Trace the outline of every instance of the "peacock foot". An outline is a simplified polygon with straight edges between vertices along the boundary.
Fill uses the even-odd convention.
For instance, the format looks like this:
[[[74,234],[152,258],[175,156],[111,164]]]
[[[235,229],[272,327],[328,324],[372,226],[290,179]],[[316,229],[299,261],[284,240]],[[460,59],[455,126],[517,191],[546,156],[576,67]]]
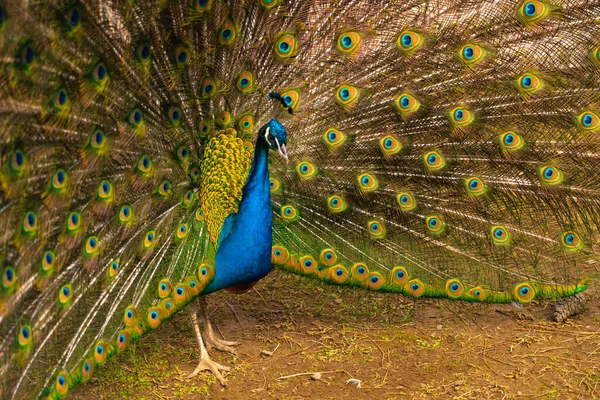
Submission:
[[[205,346],[198,324],[197,315],[197,298],[189,305],[189,312],[191,321],[197,340],[199,351],[199,362],[194,371],[188,375],[188,378],[196,376],[199,372],[207,370],[213,373],[222,386],[226,386],[226,382],[220,371],[230,371],[231,369],[212,361]],[[209,324],[210,332],[212,328]],[[205,310],[203,301],[202,305]]]
[[[232,346],[240,345],[240,342],[229,341],[225,340],[219,339],[214,332],[212,325],[208,319],[208,315],[205,315],[204,324],[205,322],[205,328],[203,334],[204,339],[208,350],[214,348],[220,351],[231,353],[233,355],[237,355],[237,352]]]
[[[230,371],[231,369],[230,367],[226,367],[211,360],[210,356],[206,353],[200,360],[194,371],[188,375],[188,379],[189,378],[196,376],[199,372],[204,371],[211,371],[212,373],[222,386],[226,386],[226,380],[222,375],[220,371]]]

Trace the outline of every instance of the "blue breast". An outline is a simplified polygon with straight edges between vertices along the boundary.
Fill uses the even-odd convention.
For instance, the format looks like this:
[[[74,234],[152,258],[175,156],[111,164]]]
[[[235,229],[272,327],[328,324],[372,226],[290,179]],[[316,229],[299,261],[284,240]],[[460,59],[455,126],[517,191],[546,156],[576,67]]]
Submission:
[[[215,277],[203,293],[210,293],[235,285],[253,282],[266,276],[271,270],[272,222],[272,214],[270,202],[270,191],[267,160],[269,148],[260,138],[256,144],[253,164],[246,184],[243,191],[242,200],[237,214],[231,214],[226,218],[221,231],[218,248],[215,258]]]

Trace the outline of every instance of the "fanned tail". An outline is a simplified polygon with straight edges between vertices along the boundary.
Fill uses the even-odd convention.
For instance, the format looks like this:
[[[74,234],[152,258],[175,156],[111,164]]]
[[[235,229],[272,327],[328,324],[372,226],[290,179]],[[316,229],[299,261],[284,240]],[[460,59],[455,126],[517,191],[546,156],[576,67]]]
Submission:
[[[375,4],[352,1],[318,5],[310,15],[297,60],[310,74],[298,95],[296,117],[286,124],[292,138],[288,146],[292,167],[277,165],[272,174],[272,198],[276,221],[272,261],[286,269],[337,284],[348,284],[411,295],[491,302],[520,302],[569,296],[585,290],[596,258],[592,248],[596,241],[600,216],[598,162],[598,39],[593,27],[594,5],[581,1],[561,7],[544,2],[452,2],[439,0]]]

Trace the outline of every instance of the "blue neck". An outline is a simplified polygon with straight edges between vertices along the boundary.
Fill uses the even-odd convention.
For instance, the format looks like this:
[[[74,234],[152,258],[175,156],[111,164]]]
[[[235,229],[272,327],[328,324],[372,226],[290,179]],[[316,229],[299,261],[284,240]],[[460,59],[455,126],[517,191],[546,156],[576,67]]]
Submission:
[[[272,212],[270,202],[270,190],[268,170],[268,156],[269,148],[265,141],[259,136],[255,146],[254,160],[243,193],[241,202],[237,214],[231,214],[226,218],[221,231],[218,248],[215,258],[215,277],[213,281],[206,289],[204,293],[208,293],[223,289],[231,286],[253,282],[260,279],[269,273],[271,268],[272,224]]]

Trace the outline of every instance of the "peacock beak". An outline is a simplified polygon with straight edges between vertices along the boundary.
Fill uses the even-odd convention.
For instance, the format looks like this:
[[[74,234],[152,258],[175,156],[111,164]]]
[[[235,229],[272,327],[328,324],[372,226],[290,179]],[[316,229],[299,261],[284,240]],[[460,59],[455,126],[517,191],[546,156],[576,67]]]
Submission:
[[[280,144],[276,137],[275,140],[278,148],[278,152],[285,161],[287,165],[289,161],[287,151],[285,145],[286,144]]]
[[[282,157],[285,161],[286,164],[290,163],[289,162],[287,151],[285,145],[281,145],[279,148],[279,152]]]

